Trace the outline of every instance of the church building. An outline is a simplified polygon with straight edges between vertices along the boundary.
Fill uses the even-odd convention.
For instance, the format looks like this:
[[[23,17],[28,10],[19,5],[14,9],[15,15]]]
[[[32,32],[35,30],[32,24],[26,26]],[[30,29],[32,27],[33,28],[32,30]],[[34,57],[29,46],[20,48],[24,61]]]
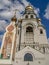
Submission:
[[[37,17],[37,16],[34,10],[34,7],[33,7],[29,5],[25,8],[25,10],[23,14],[20,19],[17,19],[16,14],[14,14],[14,15],[11,19],[11,20],[10,24],[6,27],[6,32],[4,34],[2,43],[1,47],[0,56],[0,65],[49,65],[49,46],[47,38],[45,26],[43,25],[41,19]]]

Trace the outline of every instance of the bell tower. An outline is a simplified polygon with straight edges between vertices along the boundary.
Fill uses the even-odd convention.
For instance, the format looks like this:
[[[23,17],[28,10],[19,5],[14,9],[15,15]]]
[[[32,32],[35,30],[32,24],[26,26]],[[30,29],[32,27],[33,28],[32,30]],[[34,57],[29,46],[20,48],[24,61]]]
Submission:
[[[34,43],[34,31],[36,27],[37,23],[36,21],[38,20],[36,19],[37,17],[35,13],[34,12],[34,8],[32,6],[28,5],[25,9],[25,11],[22,18],[21,27],[21,35],[20,48],[21,49],[27,46],[32,46]],[[34,21],[34,22],[33,23],[33,21]],[[34,46],[33,45],[33,47],[34,47]]]
[[[32,47],[33,48],[38,50],[42,48],[43,50],[43,46],[45,49],[45,44],[46,46],[48,42],[47,41],[46,33],[44,25],[41,23],[41,19],[39,18],[37,18],[37,16],[34,11],[34,7],[33,7],[29,5],[29,7],[28,5],[25,9],[24,15],[23,13],[22,19],[19,20],[20,25],[19,36],[20,36],[19,39],[19,50],[20,50],[28,46]],[[43,40],[43,41],[40,40],[44,39]]]

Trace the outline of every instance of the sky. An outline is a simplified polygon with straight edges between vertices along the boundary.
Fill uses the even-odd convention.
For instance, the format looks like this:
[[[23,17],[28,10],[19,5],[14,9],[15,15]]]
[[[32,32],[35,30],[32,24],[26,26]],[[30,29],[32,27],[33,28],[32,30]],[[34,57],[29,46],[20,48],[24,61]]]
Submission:
[[[3,38],[3,36],[6,30],[7,25],[11,22],[10,20],[14,14],[14,10],[16,9],[20,10],[16,12],[16,15],[19,20],[20,16],[22,16],[22,14],[24,11],[26,6],[30,5],[29,4],[35,8],[35,12],[37,15],[37,17],[41,18],[42,21],[41,21],[44,26],[45,26],[46,30],[47,38],[49,43],[49,0],[0,0],[0,46],[1,46]]]

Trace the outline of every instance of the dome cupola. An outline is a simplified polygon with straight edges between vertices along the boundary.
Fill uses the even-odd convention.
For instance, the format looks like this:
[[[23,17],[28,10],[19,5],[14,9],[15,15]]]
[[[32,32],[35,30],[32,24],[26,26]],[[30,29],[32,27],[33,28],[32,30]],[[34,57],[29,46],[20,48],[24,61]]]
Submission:
[[[30,5],[28,5],[25,9],[25,13],[30,14],[34,13],[34,8]]]

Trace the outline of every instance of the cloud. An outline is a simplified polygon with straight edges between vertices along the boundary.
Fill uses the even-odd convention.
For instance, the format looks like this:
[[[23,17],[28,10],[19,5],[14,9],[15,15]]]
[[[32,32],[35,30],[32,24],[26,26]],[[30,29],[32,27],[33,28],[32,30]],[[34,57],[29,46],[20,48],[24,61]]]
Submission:
[[[4,32],[6,27],[8,24],[5,20],[0,20],[0,32]]]
[[[49,4],[48,2],[47,9],[46,7],[44,17],[47,19],[49,19]]]
[[[0,35],[0,43],[3,38],[3,35]]]
[[[3,0],[0,3],[1,6],[0,6],[0,11],[2,9],[4,10],[0,12],[0,16],[1,18],[8,19],[11,18],[13,16],[13,13],[15,9],[18,9],[19,11],[16,13],[18,18],[20,18],[21,15],[21,12],[23,12],[24,11],[26,6],[28,6],[29,4],[32,4],[26,0],[14,0],[14,2],[12,2],[12,0],[6,0],[6,3],[5,0]],[[40,11],[39,8],[37,8],[35,9],[35,12],[37,14],[37,16],[39,16],[39,11]],[[18,15],[18,14],[20,14]],[[33,5],[32,6],[33,6]],[[20,16],[19,16],[20,15]]]
[[[11,5],[12,4],[10,0],[5,0],[7,1],[4,0],[0,0],[0,9],[5,9]]]
[[[0,20],[0,33],[2,32],[4,33],[6,28],[8,24],[5,20]],[[3,37],[3,33],[2,35],[0,34],[0,46],[1,46],[2,41]]]
[[[13,15],[12,11],[4,10],[6,11],[2,11],[0,14],[0,18],[1,17],[5,19],[8,19],[12,17]]]
[[[29,4],[31,3],[26,0],[22,0],[22,4],[23,3],[25,7],[29,5],[27,4]]]
[[[48,39],[48,44],[49,42],[49,37]]]
[[[4,4],[3,6],[0,2],[0,9],[4,8]]]
[[[1,44],[3,39],[3,35],[0,35],[0,46],[1,48]]]
[[[0,3],[2,3],[4,5],[11,5],[11,1],[10,0],[6,0],[5,2],[5,0],[1,0]]]
[[[39,17],[40,9],[39,8],[35,8],[34,12],[36,13],[37,17]]]

